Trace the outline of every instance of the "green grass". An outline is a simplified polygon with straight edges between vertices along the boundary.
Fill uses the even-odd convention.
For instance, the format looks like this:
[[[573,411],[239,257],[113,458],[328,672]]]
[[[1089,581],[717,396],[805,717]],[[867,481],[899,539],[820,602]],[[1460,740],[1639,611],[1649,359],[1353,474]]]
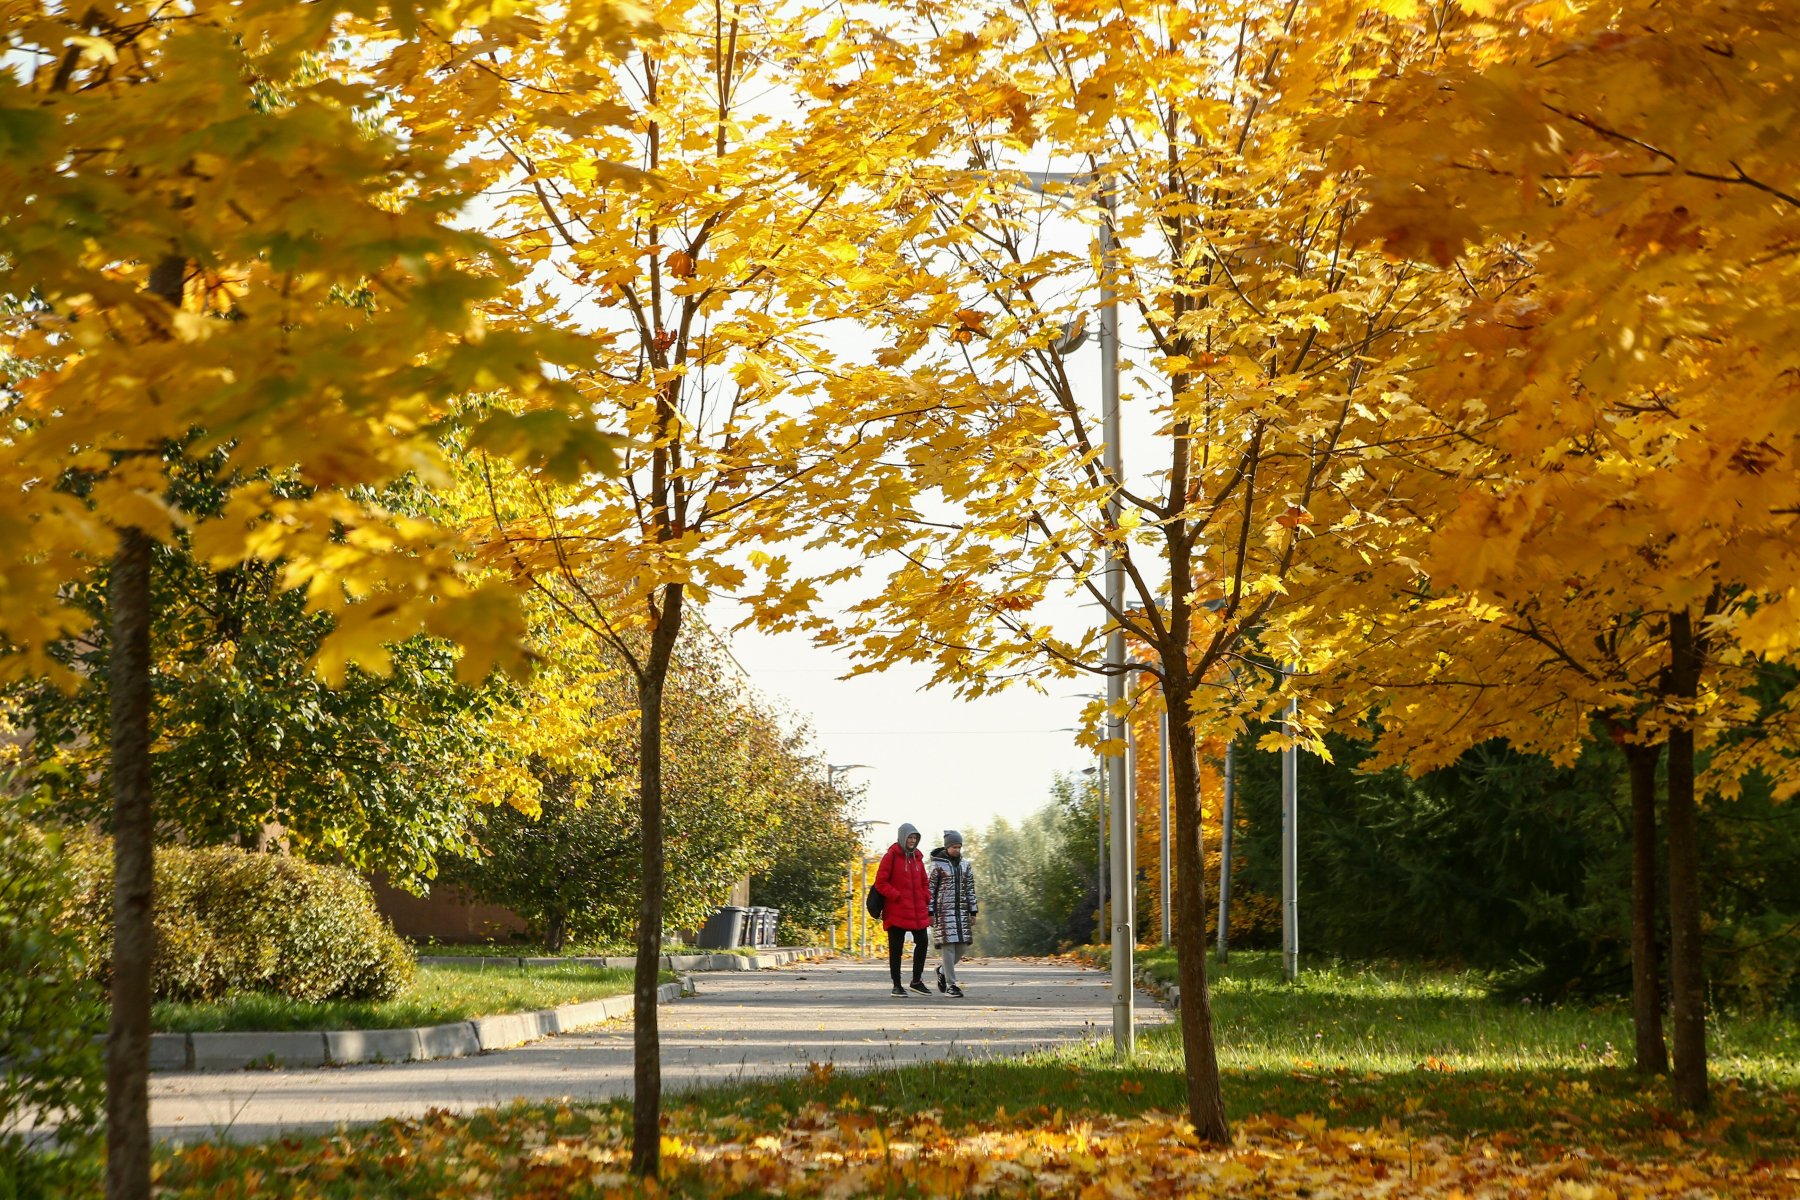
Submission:
[[[412,984],[396,998],[383,1001],[331,1001],[311,1004],[265,993],[240,994],[205,1003],[160,1002],[153,1007],[153,1027],[159,1031],[178,1032],[380,1029],[438,1024],[482,1016],[542,1009],[630,993],[633,972],[573,965],[529,968],[457,965],[421,965]],[[670,972],[661,973],[664,983],[675,978]]]
[[[1228,1116],[1255,1131],[1254,1117],[1319,1117],[1330,1127],[1378,1128],[1382,1140],[1410,1145],[1433,1138],[1480,1163],[1494,1154],[1511,1161],[1569,1164],[1570,1178],[1585,1178],[1587,1164],[1630,1172],[1636,1163],[1691,1191],[1686,1165],[1710,1164],[1781,1187],[1782,1172],[1800,1163],[1800,1021],[1715,1020],[1714,1111],[1694,1117],[1669,1111],[1666,1082],[1636,1080],[1620,1061],[1630,1022],[1616,1009],[1509,1007],[1486,999],[1477,975],[1401,967],[1310,967],[1296,986],[1280,981],[1277,955],[1238,954],[1214,975],[1215,1012]],[[811,1130],[868,1127],[899,1130],[920,1152],[953,1137],[1022,1130],[1030,1137],[1083,1136],[1084,1119],[1184,1110],[1185,1082],[1178,1033],[1171,1027],[1148,1032],[1130,1063],[1116,1063],[1107,1041],[1005,1060],[941,1060],[852,1074],[816,1066],[806,1077],[737,1084],[664,1096],[665,1133],[708,1152],[669,1166],[679,1177],[656,1195],[775,1195],[738,1174],[748,1144],[768,1136],[780,1146]],[[163,1185],[182,1198],[256,1194],[258,1180],[280,1195],[367,1199],[459,1195],[472,1169],[497,1197],[591,1194],[550,1187],[557,1162],[583,1168],[589,1150],[620,1155],[632,1125],[628,1101],[578,1105],[520,1105],[459,1118],[440,1113],[321,1139],[292,1139],[241,1148],[198,1147],[172,1164]],[[1264,1121],[1249,1152],[1269,1194],[1309,1195],[1309,1168],[1344,1155],[1346,1143],[1302,1136]],[[941,1195],[931,1181],[898,1171],[876,1195]]]
[[[416,942],[413,947],[419,956],[483,958],[526,957],[530,958],[551,957],[574,958],[601,957],[633,957],[637,953],[634,945],[592,943],[571,946],[552,952],[539,943],[439,944],[431,942]],[[680,946],[666,946],[661,953],[678,955],[717,953],[747,955],[759,953],[761,949],[754,947],[742,947],[725,950],[704,949]]]
[[[541,943],[525,942],[444,944],[424,940],[412,942],[416,954],[422,956],[467,957],[606,957],[635,955],[635,945],[627,943],[584,943],[567,945],[560,950],[552,952]]]
[[[1480,975],[1412,967],[1309,966],[1294,986],[1281,980],[1278,954],[1239,953],[1225,966],[1210,964],[1216,1035],[1228,1113],[1323,1116],[1335,1123],[1366,1125],[1397,1117],[1422,1130],[1471,1134],[1583,1124],[1651,1135],[1671,1123],[1666,1082],[1639,1080],[1630,1073],[1631,1027],[1627,1009],[1506,1005],[1486,998]],[[783,1080],[694,1094],[681,1100],[709,1114],[794,1111],[826,1095],[858,1105],[939,1109],[949,1123],[1058,1109],[1119,1115],[1184,1109],[1186,1080],[1179,1031],[1172,1025],[1143,1033],[1130,1065],[1115,1063],[1110,1040],[999,1062],[944,1061],[859,1075],[837,1074],[824,1094],[815,1080]],[[1741,1149],[1768,1135],[1794,1145],[1800,1125],[1800,1021],[1721,1019],[1709,1027],[1712,1070],[1722,1113],[1733,1115]]]
[[[1630,1066],[1633,1039],[1629,1009],[1623,1000],[1599,1006],[1509,1004],[1488,999],[1484,975],[1396,965],[1308,964],[1293,985],[1281,978],[1279,954],[1238,952],[1225,966],[1209,959],[1209,983],[1220,1032],[1221,1067],[1246,1071],[1303,1070],[1400,1073],[1429,1064],[1433,1071],[1591,1071]],[[1709,1026],[1709,1054],[1715,1075],[1786,1088],[1800,1087],[1800,1020],[1787,1017],[1746,1018],[1715,1015]],[[1172,950],[1141,951],[1137,959],[1158,981],[1173,982],[1176,962]],[[1148,1053],[1163,1052],[1159,1038],[1149,1039]]]

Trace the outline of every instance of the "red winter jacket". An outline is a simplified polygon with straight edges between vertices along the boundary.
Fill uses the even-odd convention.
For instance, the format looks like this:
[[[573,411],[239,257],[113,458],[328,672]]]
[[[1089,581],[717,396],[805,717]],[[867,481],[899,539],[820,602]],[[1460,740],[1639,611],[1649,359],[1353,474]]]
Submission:
[[[879,866],[874,885],[885,901],[882,916],[885,929],[922,930],[930,926],[929,891],[923,854],[918,850],[906,851],[901,843],[897,842],[890,847]]]

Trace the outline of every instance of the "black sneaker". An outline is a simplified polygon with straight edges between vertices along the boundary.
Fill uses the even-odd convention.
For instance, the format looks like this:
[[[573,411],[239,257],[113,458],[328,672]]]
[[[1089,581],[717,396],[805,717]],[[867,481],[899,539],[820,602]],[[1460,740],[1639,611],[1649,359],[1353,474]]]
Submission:
[[[947,993],[947,984],[941,967],[936,970],[936,986],[939,993]]]
[[[962,998],[964,994],[960,987],[952,985],[948,987],[947,994],[952,997],[958,998]]]
[[[921,979],[915,978],[909,986],[911,990],[920,994],[929,995],[931,990],[925,985]]]
[[[903,997],[907,994],[904,988],[898,984],[894,984],[891,991],[891,995]]]

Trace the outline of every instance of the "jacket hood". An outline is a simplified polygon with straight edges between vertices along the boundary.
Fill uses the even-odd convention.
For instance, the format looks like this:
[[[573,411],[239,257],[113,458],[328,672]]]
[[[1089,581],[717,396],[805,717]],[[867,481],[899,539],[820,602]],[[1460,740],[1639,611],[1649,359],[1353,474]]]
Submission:
[[[931,850],[929,856],[931,859],[939,861],[950,861],[950,857],[945,847],[938,847]]]
[[[895,843],[904,850],[906,846],[906,841],[909,836],[919,834],[918,828],[910,823],[902,823],[899,827]]]

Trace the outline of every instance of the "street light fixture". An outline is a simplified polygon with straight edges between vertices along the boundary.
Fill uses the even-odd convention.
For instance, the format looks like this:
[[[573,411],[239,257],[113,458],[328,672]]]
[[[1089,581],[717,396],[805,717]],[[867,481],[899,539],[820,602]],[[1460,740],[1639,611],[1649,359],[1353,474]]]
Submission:
[[[1122,438],[1119,405],[1119,330],[1117,300],[1112,282],[1116,269],[1116,208],[1113,181],[1096,171],[1076,172],[1022,172],[1027,188],[1049,197],[1056,188],[1097,184],[1101,219],[1097,222],[1100,247],[1099,330],[1103,430],[1102,470],[1116,487],[1122,480]],[[1108,741],[1122,740],[1125,657],[1124,631],[1117,617],[1124,612],[1124,561],[1118,541],[1109,538],[1105,548],[1104,592],[1106,607],[1115,618],[1108,633],[1105,656]],[[1135,1026],[1133,979],[1134,944],[1132,891],[1127,887],[1124,906],[1112,905],[1113,1038],[1116,1056],[1126,1057],[1134,1050]],[[1127,819],[1124,772],[1113,771],[1107,780],[1111,814],[1113,879],[1128,878],[1131,868],[1130,823]],[[1117,531],[1123,506],[1116,489],[1105,505],[1106,527]],[[1064,329],[1061,345],[1071,350],[1080,343],[1075,327]]]
[[[874,769],[868,764],[855,763],[847,764],[831,764],[827,763],[828,777],[828,787],[835,791],[835,778],[837,774],[856,769]]]
[[[1122,436],[1119,403],[1119,333],[1117,305],[1112,280],[1116,265],[1116,212],[1113,182],[1096,172],[1045,172],[1028,175],[1033,189],[1046,193],[1051,185],[1098,183],[1101,218],[1098,223],[1100,250],[1099,344],[1102,392],[1103,444],[1102,469],[1117,488],[1122,479]],[[1117,1056],[1126,1057],[1134,1050],[1135,1026],[1133,979],[1134,932],[1133,889],[1127,886],[1123,905],[1115,895],[1111,908],[1114,1048]],[[1124,697],[1125,639],[1119,616],[1124,612],[1124,562],[1118,541],[1107,540],[1105,559],[1105,600],[1113,621],[1107,639],[1105,659],[1109,742],[1123,737],[1121,710]],[[1114,771],[1108,781],[1112,835],[1111,862],[1113,880],[1128,880],[1131,872],[1130,823],[1127,819],[1124,772]],[[1116,489],[1106,502],[1106,527],[1116,532],[1123,507]]]
[[[855,926],[857,907],[856,866],[852,865],[847,872],[846,951],[855,943]],[[856,769],[872,769],[869,764],[854,763],[848,764],[827,764],[828,789],[835,795],[837,774]],[[850,828],[858,832],[859,861],[863,858],[860,831],[867,826],[887,823],[885,821],[849,821]]]

